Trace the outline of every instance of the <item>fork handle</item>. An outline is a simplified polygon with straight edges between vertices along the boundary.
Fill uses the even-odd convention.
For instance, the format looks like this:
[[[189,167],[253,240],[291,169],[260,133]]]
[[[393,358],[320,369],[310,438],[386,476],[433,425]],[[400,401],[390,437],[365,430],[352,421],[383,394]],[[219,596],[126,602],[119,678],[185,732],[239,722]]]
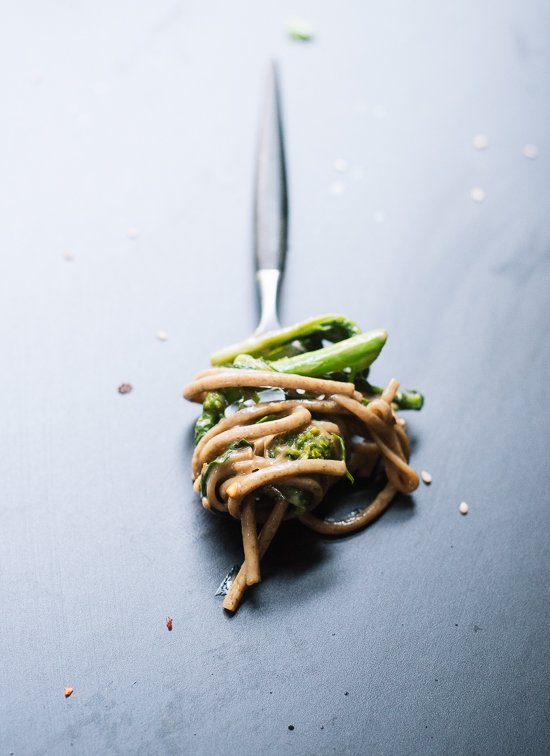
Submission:
[[[287,246],[288,206],[286,172],[276,64],[272,62],[269,69],[269,76],[259,138],[256,169],[254,212],[254,243],[258,288],[260,297],[261,319],[256,333],[279,327],[277,312],[277,302],[278,290],[284,267]]]

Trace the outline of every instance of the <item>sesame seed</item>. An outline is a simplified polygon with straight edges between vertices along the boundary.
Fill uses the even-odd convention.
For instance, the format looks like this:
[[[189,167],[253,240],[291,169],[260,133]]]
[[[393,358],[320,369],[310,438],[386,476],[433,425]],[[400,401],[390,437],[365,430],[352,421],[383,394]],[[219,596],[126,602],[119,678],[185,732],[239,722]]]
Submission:
[[[523,154],[526,158],[531,159],[535,159],[538,155],[538,150],[536,146],[532,144],[528,144],[524,146],[523,150]]]
[[[333,165],[334,170],[338,171],[339,172],[345,172],[348,168],[348,163],[345,159],[339,158],[334,160]]]
[[[470,196],[473,201],[477,203],[482,203],[485,199],[486,195],[484,190],[479,187],[473,187],[470,192]]]
[[[336,182],[333,182],[330,188],[330,193],[334,196],[340,196],[345,190],[345,185],[343,182],[339,181],[334,181]]]
[[[167,332],[163,330],[159,330],[156,334],[156,338],[161,341],[166,341],[168,338],[168,334]]]
[[[472,139],[472,145],[475,149],[480,150],[484,150],[489,146],[489,142],[488,137],[484,134],[476,134]]]
[[[139,233],[138,229],[134,227],[130,227],[127,231],[127,235],[130,239],[134,240],[138,238],[139,237]]]
[[[421,473],[421,477],[423,481],[426,485],[430,485],[431,484],[433,479],[431,474],[424,470]]]
[[[467,503],[465,502],[461,502],[459,506],[459,511],[462,515],[466,515],[468,513],[469,509],[469,507]]]

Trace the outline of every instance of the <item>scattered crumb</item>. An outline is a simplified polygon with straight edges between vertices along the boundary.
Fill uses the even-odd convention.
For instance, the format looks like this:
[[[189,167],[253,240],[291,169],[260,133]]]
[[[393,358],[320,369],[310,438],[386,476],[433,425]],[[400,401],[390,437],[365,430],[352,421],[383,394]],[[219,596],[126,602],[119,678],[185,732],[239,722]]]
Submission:
[[[118,388],[118,392],[121,394],[125,394],[130,393],[133,389],[132,385],[127,383],[122,383]]]
[[[294,726],[295,725],[288,725],[288,729],[289,731],[293,731],[295,729]]]
[[[161,341],[166,341],[168,338],[168,334],[167,332],[163,330],[159,330],[156,334],[156,338]]]
[[[64,687],[64,694],[66,698],[69,698],[72,694],[74,692],[74,688],[72,687]]]
[[[138,229],[134,227],[130,227],[127,231],[127,234],[128,238],[135,240],[139,237],[139,233]]]
[[[478,631],[483,630],[483,628],[475,624],[474,623],[473,629],[476,634]]]
[[[476,134],[472,139],[472,145],[475,149],[480,150],[484,150],[489,146],[489,142],[488,137],[484,134]]]
[[[349,692],[347,690],[344,694],[345,696],[349,696]]]
[[[339,158],[334,160],[333,165],[334,170],[338,171],[339,172],[345,172],[348,168],[348,163],[345,159]]]
[[[486,195],[484,190],[479,187],[473,187],[470,192],[470,196],[473,201],[477,203],[482,203],[485,199]]]
[[[379,223],[383,223],[385,220],[385,213],[382,211],[375,211],[373,215],[373,218],[375,222]]]
[[[424,483],[427,485],[431,484],[433,479],[431,474],[424,470],[421,473],[421,477]]]
[[[469,509],[469,507],[467,503],[465,502],[461,502],[459,506],[459,511],[462,515],[466,515],[468,513]]]
[[[289,20],[288,25],[288,33],[291,39],[295,41],[311,41],[314,35],[313,29],[310,23],[306,19],[295,17]]]
[[[74,254],[72,253],[73,252],[68,250],[64,252],[63,256],[66,261],[73,261],[74,259]]]
[[[321,726],[320,729],[323,730],[324,730],[324,726]]]
[[[166,626],[168,630],[168,631],[172,631],[173,627],[173,620],[172,618],[168,616],[166,619]]]
[[[345,190],[345,184],[341,181],[337,181],[333,182],[330,188],[330,193],[334,196],[338,196],[342,194]]]
[[[382,118],[386,117],[387,113],[387,111],[384,105],[376,104],[372,109],[372,113],[375,118]]]
[[[531,159],[535,159],[538,155],[538,150],[536,146],[532,144],[528,144],[524,146],[523,150],[523,154],[526,158]]]

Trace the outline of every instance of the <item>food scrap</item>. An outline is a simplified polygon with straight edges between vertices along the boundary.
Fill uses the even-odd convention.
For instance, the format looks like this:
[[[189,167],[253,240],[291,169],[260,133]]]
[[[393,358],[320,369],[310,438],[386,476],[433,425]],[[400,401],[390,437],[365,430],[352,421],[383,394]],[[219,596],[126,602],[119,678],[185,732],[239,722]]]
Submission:
[[[430,485],[431,484],[433,479],[431,474],[425,470],[424,469],[421,473],[421,477],[423,481],[426,485]]]
[[[538,150],[536,146],[532,144],[527,144],[523,149],[523,154],[526,158],[531,159],[535,159],[538,155]]]
[[[132,385],[128,383],[122,383],[118,388],[118,392],[121,394],[126,394],[130,393],[133,389]]]
[[[156,338],[160,341],[166,341],[168,338],[168,334],[167,332],[163,330],[159,330],[156,334]]]
[[[74,692],[74,688],[72,687],[64,687],[64,696],[67,698],[69,698],[72,694]]]
[[[308,21],[301,18],[297,18],[295,17],[290,20],[288,24],[288,33],[292,40],[297,41],[311,41],[314,33],[311,25]]]
[[[484,134],[478,134],[473,137],[472,141],[472,145],[475,149],[479,150],[483,150],[487,148],[489,144],[488,137]]]
[[[340,172],[345,172],[348,168],[348,163],[345,159],[339,158],[334,160],[333,165],[334,170]]]
[[[172,618],[168,616],[166,619],[166,626],[168,630],[168,631],[172,631],[173,627],[173,620]]]
[[[334,196],[338,196],[342,194],[345,190],[345,184],[341,181],[337,181],[333,182],[330,188],[330,193]]]
[[[466,515],[469,511],[469,505],[465,502],[461,502],[459,506],[459,510],[462,515]]]
[[[470,196],[473,201],[477,203],[482,203],[485,199],[486,195],[484,190],[479,187],[473,187],[470,192]]]

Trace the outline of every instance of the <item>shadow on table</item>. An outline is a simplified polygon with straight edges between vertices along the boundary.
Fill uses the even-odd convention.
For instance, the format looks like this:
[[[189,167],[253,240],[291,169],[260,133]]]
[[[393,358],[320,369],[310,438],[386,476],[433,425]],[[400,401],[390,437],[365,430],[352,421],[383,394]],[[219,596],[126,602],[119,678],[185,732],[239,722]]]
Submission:
[[[278,591],[277,604],[280,609],[281,601],[294,602],[298,592],[302,601],[309,597],[303,592],[304,579],[315,588],[312,599],[326,589],[326,581],[318,579],[311,580],[311,576],[321,572],[334,557],[334,551],[327,544],[362,536],[360,531],[339,537],[323,536],[307,528],[295,519],[284,522],[262,561],[262,578],[267,582],[272,576],[280,583],[292,585],[292,591]],[[242,558],[242,540],[240,523],[227,515],[214,512],[208,512],[197,506],[194,510],[193,527],[201,544],[201,552],[215,563],[220,583],[233,565],[240,565]],[[371,481],[357,481],[353,487],[345,480],[331,488],[325,500],[315,511],[316,516],[339,519],[370,503],[385,483],[385,476],[380,470]],[[401,524],[415,515],[413,497],[398,494],[388,509],[367,529]],[[260,586],[246,592],[242,605],[249,604],[255,605],[259,602],[258,594],[263,592]],[[193,451],[192,432],[184,437],[184,459],[190,459]]]

